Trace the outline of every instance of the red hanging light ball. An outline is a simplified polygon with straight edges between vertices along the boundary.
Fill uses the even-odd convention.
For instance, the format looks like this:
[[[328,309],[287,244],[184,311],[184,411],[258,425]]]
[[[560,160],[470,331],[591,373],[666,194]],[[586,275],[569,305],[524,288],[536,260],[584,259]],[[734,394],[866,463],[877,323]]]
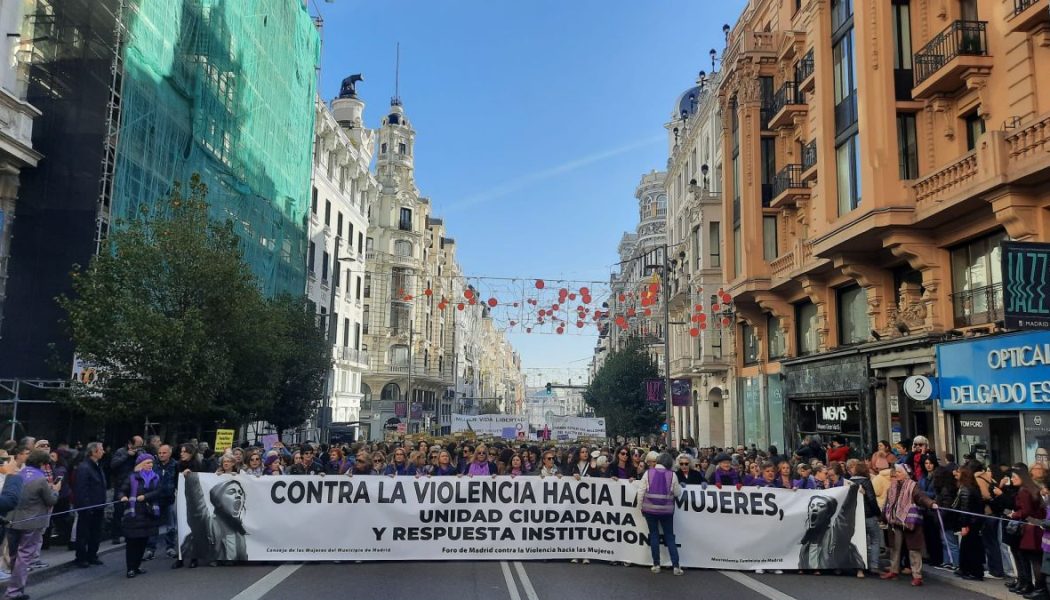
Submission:
[[[590,304],[592,299],[590,295],[584,295],[583,294],[581,299],[584,304]]]
[[[458,303],[457,308],[457,310],[462,311],[465,309],[465,305],[462,303]]]
[[[536,290],[537,289],[544,289],[545,285],[544,281],[541,279],[537,279],[535,283]]]
[[[474,291],[468,288],[464,292],[464,297],[468,299],[472,299],[474,296]]]
[[[498,304],[498,302],[496,298],[490,298],[487,302],[489,306],[495,308]]]
[[[580,295],[585,296],[585,297],[590,295],[590,291],[589,288],[585,287],[581,287],[579,291]]]
[[[698,337],[701,331],[697,328],[692,328],[691,327],[690,332],[691,337]]]
[[[722,321],[722,325],[725,326],[729,326],[731,322],[729,318],[723,318]]]
[[[428,297],[432,296],[433,295],[433,291],[429,288],[428,288],[424,290],[424,295]]]

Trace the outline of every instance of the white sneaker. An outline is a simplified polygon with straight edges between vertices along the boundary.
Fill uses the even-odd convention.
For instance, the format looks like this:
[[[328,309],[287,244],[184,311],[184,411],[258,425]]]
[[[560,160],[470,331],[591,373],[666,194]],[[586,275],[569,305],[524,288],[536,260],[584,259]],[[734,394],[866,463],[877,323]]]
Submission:
[[[571,559],[571,561],[570,562],[574,564],[578,563],[580,561],[577,559]]]
[[[582,559],[582,564],[590,564],[591,561],[588,559]]]
[[[774,570],[774,574],[781,575],[779,574],[783,574],[783,570],[777,569],[778,570]]]
[[[674,567],[673,572],[674,576],[679,576],[684,575],[684,570],[680,567]]]
[[[660,573],[661,569],[661,567],[657,565],[655,565],[650,568],[651,572],[656,573]]]
[[[765,573],[764,569],[756,569],[754,572],[754,573],[759,574],[763,574]]]

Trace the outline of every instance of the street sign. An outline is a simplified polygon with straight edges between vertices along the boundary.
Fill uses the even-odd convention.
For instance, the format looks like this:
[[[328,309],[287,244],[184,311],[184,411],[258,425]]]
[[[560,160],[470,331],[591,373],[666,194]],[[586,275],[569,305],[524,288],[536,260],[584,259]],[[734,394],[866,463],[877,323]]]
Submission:
[[[917,401],[928,401],[933,395],[933,384],[929,378],[925,376],[910,376],[904,380],[903,388],[906,395],[910,398]]]
[[[1004,326],[1008,329],[1050,329],[1050,243],[1021,242],[1005,241],[1001,244],[1001,259],[1004,318]],[[994,301],[994,295],[984,301],[990,303]]]

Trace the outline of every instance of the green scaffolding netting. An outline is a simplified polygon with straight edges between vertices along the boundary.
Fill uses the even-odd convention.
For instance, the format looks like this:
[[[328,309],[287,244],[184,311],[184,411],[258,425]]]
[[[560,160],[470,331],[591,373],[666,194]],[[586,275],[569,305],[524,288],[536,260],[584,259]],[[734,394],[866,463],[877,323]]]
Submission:
[[[306,10],[298,0],[129,0],[124,16],[127,32],[124,46],[120,109],[120,128],[112,195],[112,219],[125,219],[167,195],[173,181],[186,181],[196,171],[208,186],[212,214],[216,219],[231,220],[240,236],[245,257],[266,293],[302,293],[305,288],[305,217],[309,197],[319,36]]]

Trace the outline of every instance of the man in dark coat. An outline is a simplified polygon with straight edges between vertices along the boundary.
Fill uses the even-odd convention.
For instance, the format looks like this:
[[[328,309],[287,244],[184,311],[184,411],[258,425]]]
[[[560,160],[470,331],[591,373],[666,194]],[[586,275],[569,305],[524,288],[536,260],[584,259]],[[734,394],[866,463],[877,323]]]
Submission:
[[[105,453],[100,442],[90,442],[85,449],[86,457],[77,468],[74,486],[74,499],[76,508],[98,507],[79,511],[76,528],[76,565],[82,568],[103,564],[98,558],[98,550],[101,542],[104,517],[104,509],[102,505],[106,503],[107,480],[99,462]]]
[[[170,558],[174,558],[177,553],[177,526],[175,516],[175,505],[177,481],[177,463],[172,457],[173,450],[170,445],[162,444],[158,448],[157,458],[153,468],[160,479],[159,487],[160,493],[157,504],[160,508],[160,525],[167,528],[163,535],[166,555]],[[144,560],[151,560],[154,556],[161,538],[160,534],[150,537]]]

